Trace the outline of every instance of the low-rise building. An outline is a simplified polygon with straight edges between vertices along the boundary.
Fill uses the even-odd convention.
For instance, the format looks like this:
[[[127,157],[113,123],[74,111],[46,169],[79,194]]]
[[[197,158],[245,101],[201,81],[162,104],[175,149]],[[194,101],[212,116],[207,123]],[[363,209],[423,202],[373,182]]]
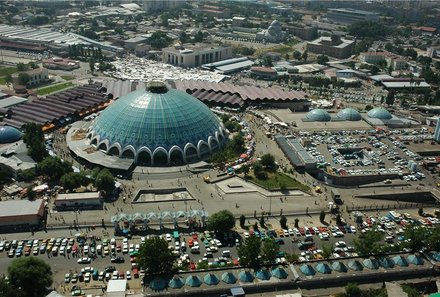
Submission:
[[[350,57],[355,44],[355,40],[342,39],[339,35],[334,34],[330,37],[321,37],[311,42],[307,42],[307,50],[312,53],[318,54],[322,54],[336,58],[342,59]]]
[[[316,38],[318,34],[317,27],[306,26],[300,27],[301,26],[297,26],[293,27],[293,34],[298,37],[304,40],[312,40]]]
[[[80,67],[80,62],[76,60],[72,60],[67,58],[63,58],[56,57],[49,59],[47,59],[43,60],[43,67],[47,69],[63,70],[67,71],[71,71]]]
[[[331,21],[337,23],[348,24],[352,24],[356,22],[363,21],[370,21],[375,22],[379,21],[379,14],[372,12],[354,9],[348,8],[332,8],[327,11],[327,18]]]
[[[49,77],[48,70],[45,68],[38,68],[30,70],[23,72],[29,75],[29,80],[27,84],[27,86],[37,86],[41,84],[45,83],[49,81]],[[13,77],[14,81],[18,82],[19,74],[19,73],[13,75]]]
[[[267,80],[276,80],[277,78],[277,71],[274,69],[270,67],[261,67],[257,66],[255,67],[251,67],[249,74],[251,77],[256,78]]]
[[[360,54],[360,58],[362,62],[363,61],[367,63],[375,64],[383,61],[387,62],[387,66],[392,66],[394,70],[406,70],[408,67],[408,63],[406,59],[401,56],[386,51],[382,51],[380,52],[364,52]]]
[[[232,58],[232,48],[225,46],[220,46],[212,44],[201,43],[199,44],[190,44],[176,45],[178,46],[164,48],[162,51],[162,62],[182,67],[197,67],[204,64],[216,62]]]
[[[43,223],[46,214],[45,209],[45,204],[43,199],[38,199],[33,201],[25,200],[9,200],[0,202],[0,230],[12,232],[13,231],[32,230],[36,230],[42,227]]]
[[[99,191],[97,192],[71,193],[58,194],[55,200],[55,204],[56,208],[60,210],[93,209],[101,209],[103,205],[102,197]]]
[[[144,36],[137,36],[135,37],[134,37],[124,41],[125,45],[125,48],[128,50],[135,50],[136,46],[143,44],[144,44],[148,41],[148,37]]]

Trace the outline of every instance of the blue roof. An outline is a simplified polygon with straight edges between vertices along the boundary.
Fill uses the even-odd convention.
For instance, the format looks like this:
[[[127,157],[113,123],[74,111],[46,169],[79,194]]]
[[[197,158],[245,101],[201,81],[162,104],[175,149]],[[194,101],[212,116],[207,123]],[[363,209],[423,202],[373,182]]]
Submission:
[[[391,119],[392,117],[391,113],[387,112],[389,111],[381,107],[377,107],[370,110],[367,114],[370,118],[375,118],[385,120]]]
[[[313,121],[324,122],[330,121],[331,119],[331,118],[328,112],[322,109],[314,109],[307,113],[306,118]]]
[[[17,129],[13,127],[7,126],[0,126],[0,143],[2,144],[14,142],[20,140],[22,136],[22,133]]]
[[[221,125],[219,120],[206,105],[187,93],[174,89],[170,89],[164,93],[151,92],[143,88],[121,97],[109,106],[95,121],[92,127],[96,135],[100,135],[100,141],[108,140],[110,146],[118,142],[122,149],[130,145],[136,150],[142,147],[147,147],[152,151],[159,147],[169,150],[176,145],[183,150],[186,144],[190,143],[197,147],[199,140],[207,142],[210,136],[216,139],[216,133],[221,131]]]
[[[348,121],[357,121],[361,120],[361,116],[359,112],[356,110],[352,108],[345,108],[338,112],[337,117]]]

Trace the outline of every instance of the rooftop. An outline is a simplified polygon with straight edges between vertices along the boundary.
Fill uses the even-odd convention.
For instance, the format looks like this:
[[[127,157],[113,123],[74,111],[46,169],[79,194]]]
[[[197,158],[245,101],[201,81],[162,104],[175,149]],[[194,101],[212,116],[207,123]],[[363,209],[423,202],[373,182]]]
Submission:
[[[100,198],[100,193],[99,191],[98,192],[94,192],[74,193],[61,193],[57,195],[56,199],[57,201],[62,200],[91,200]]]
[[[35,215],[39,214],[42,215],[41,210],[44,202],[42,199],[38,199],[34,201],[24,200],[9,200],[0,202],[0,218],[3,217],[26,216],[29,215]]]

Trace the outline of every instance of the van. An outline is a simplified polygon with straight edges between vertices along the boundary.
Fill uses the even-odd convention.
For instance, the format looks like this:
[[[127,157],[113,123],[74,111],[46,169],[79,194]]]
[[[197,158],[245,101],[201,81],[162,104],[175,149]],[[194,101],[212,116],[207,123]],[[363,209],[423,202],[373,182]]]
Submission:
[[[180,245],[182,251],[186,251],[186,245],[185,241],[182,241]]]
[[[225,257],[230,257],[230,251],[229,250],[225,250],[222,252],[222,256]]]
[[[191,253],[195,254],[199,254],[200,253],[200,249],[199,246],[195,246],[191,247]]]
[[[305,234],[305,241],[308,242],[313,241],[313,237],[310,233],[306,233],[308,234]]]

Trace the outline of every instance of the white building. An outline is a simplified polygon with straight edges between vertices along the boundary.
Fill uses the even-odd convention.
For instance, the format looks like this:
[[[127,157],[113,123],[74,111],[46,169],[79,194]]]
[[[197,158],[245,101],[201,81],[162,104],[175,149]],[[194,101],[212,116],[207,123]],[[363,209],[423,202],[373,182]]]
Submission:
[[[232,48],[210,44],[201,43],[196,45],[190,44],[179,45],[172,47],[164,48],[162,51],[162,62],[182,67],[197,67],[204,64],[216,62],[232,58]]]
[[[57,209],[65,210],[68,209],[97,209],[102,208],[102,198],[100,192],[96,192],[73,193],[63,194],[58,194],[55,200],[55,205]]]

